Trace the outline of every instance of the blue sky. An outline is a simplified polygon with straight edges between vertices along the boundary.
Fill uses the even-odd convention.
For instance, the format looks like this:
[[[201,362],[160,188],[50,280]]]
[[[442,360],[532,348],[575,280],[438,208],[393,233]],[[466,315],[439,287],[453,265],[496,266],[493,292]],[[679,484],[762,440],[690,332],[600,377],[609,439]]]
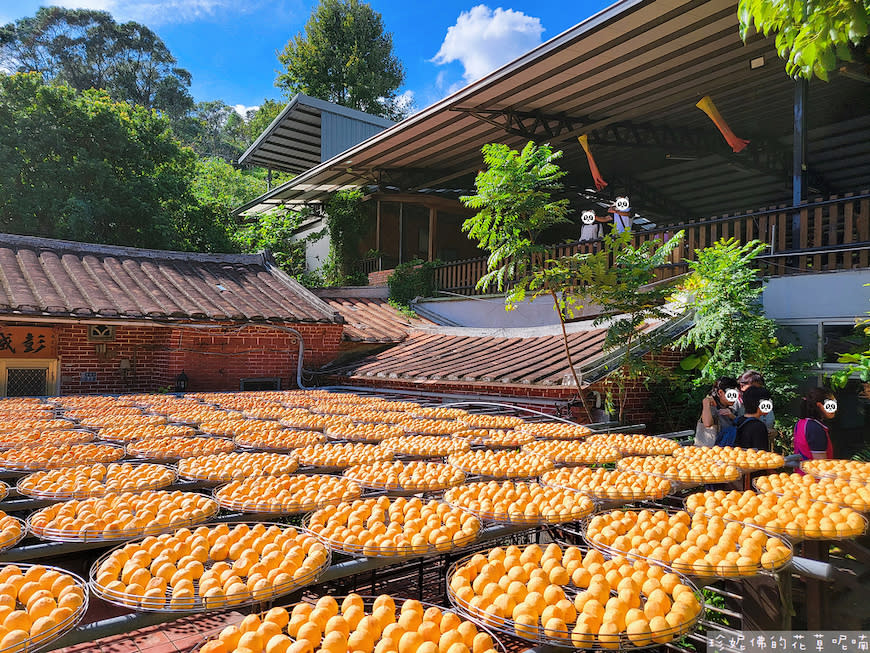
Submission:
[[[370,0],[374,9],[382,14],[387,29],[393,33],[395,52],[406,67],[406,80],[400,91],[412,98],[417,111],[538,44],[549,39],[611,3],[607,0],[553,1],[509,0],[504,4],[454,0],[427,2],[400,0]],[[256,106],[265,98],[281,99],[281,92],[273,86],[278,64],[276,52],[302,28],[317,0],[58,0],[57,5],[108,10],[118,21],[137,20],[154,29],[167,44],[181,66],[193,73],[192,92],[196,101],[220,99],[240,107]],[[53,4],[35,0],[7,0],[0,3],[0,24],[33,14],[40,5]]]

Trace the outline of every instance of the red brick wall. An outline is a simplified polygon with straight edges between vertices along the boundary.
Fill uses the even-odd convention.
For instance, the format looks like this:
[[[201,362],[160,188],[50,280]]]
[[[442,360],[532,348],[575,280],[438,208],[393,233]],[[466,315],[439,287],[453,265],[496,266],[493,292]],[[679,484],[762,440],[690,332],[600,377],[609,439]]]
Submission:
[[[376,271],[368,273],[368,286],[386,286],[388,279],[394,271],[393,269]]]
[[[87,325],[57,325],[60,357],[60,394],[144,392],[167,386],[174,388],[176,376],[183,370],[188,377],[188,390],[231,390],[239,388],[239,379],[249,377],[278,377],[282,379],[282,387],[295,387],[298,346],[295,335],[265,326],[249,327],[240,331],[235,327],[205,331],[178,327],[134,327],[116,326],[116,342],[107,343],[107,352],[101,356],[95,353],[95,343],[87,342]],[[305,346],[304,365],[309,368],[316,368],[334,359],[338,353],[343,327],[339,324],[292,324],[302,335]],[[121,359],[128,359],[132,367],[125,375],[120,368]],[[82,381],[83,372],[96,373],[96,382]]]

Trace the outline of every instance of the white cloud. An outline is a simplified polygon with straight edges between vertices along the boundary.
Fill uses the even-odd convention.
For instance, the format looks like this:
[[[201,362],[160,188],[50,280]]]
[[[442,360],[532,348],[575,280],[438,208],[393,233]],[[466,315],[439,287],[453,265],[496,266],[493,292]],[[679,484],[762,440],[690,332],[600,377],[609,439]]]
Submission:
[[[232,106],[236,113],[238,113],[241,117],[246,119],[249,111],[257,111],[260,105],[248,106],[241,104],[237,104]]]
[[[465,82],[469,83],[476,80],[541,43],[541,36],[544,30],[540,19],[515,10],[498,8],[494,10],[485,5],[479,5],[460,14],[455,25],[449,28],[440,49],[431,61],[442,65],[457,61],[463,65]]]
[[[396,108],[403,111],[411,111],[414,105],[415,95],[414,91],[409,89],[404,91],[396,96],[395,103]]]
[[[109,11],[117,21],[133,20],[150,26],[168,23],[183,23],[215,15],[224,10],[235,10],[247,6],[232,0],[55,0],[56,4],[70,8],[83,8]]]

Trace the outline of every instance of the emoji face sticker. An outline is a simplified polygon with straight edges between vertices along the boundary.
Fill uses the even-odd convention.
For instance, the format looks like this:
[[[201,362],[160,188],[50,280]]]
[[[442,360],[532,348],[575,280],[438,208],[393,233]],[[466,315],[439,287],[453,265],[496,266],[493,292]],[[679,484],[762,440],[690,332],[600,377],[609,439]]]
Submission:
[[[831,415],[837,412],[838,406],[838,402],[834,399],[826,399],[823,404],[823,410],[827,413]]]
[[[594,224],[595,220],[595,215],[594,211],[588,210],[584,210],[581,215],[581,220],[584,225],[590,225]]]
[[[759,402],[759,408],[762,413],[766,414],[770,413],[773,409],[773,402],[768,399],[764,399]]]
[[[615,207],[617,211],[624,212],[629,210],[630,206],[629,197],[617,197],[615,201]]]
[[[730,388],[725,391],[725,396],[727,401],[732,404],[736,402],[739,396],[739,391],[735,388]]]

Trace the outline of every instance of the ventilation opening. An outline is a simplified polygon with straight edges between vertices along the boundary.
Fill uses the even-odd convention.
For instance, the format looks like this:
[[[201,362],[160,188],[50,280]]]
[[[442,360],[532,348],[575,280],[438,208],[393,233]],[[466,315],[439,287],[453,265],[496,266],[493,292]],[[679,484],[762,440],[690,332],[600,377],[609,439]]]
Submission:
[[[13,397],[18,396],[45,396],[47,393],[47,368],[7,368],[6,391],[7,396]]]
[[[240,390],[245,391],[258,391],[281,390],[281,379],[277,377],[260,377],[258,378],[246,378],[240,379]]]

